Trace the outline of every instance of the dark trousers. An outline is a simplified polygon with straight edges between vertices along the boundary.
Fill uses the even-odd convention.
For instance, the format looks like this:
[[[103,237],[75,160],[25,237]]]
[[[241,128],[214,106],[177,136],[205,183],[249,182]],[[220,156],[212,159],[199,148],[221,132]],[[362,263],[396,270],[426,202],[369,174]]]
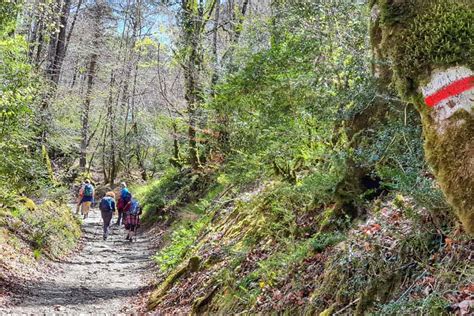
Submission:
[[[123,209],[118,209],[118,213],[117,224],[119,227],[125,220],[125,215]]]
[[[104,237],[106,237],[108,236],[110,223],[113,215],[113,212],[107,211],[101,211],[101,213],[103,221],[103,231]]]

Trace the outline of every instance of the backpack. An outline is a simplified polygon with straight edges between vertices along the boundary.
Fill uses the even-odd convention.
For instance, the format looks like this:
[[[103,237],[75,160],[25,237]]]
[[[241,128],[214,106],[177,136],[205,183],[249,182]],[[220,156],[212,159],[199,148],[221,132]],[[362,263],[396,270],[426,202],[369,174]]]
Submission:
[[[105,197],[100,201],[99,208],[100,210],[106,212],[110,212],[114,211],[112,204],[113,199],[110,197]]]
[[[134,199],[131,201],[131,205],[130,208],[128,212],[129,214],[135,216],[140,215],[140,206],[138,201]]]
[[[120,194],[120,198],[124,204],[124,205],[128,203],[132,198],[132,196],[128,189],[127,188],[123,188],[125,189],[122,189]]]
[[[93,195],[93,186],[90,184],[86,184],[84,187],[83,196],[88,197],[92,197]]]

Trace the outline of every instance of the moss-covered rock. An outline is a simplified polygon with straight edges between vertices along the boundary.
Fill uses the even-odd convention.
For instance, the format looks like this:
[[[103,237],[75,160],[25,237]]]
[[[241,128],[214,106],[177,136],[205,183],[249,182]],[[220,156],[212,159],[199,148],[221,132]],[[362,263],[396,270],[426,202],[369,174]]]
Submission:
[[[372,2],[372,24],[371,28],[372,42],[376,57],[382,59],[379,64],[391,64],[390,72],[379,71],[381,77],[390,75],[403,98],[407,101],[414,103],[421,115],[425,139],[425,150],[426,156],[448,201],[454,208],[460,220],[468,232],[474,233],[474,126],[472,93],[472,71],[474,67],[474,52],[473,48],[474,34],[474,3],[469,0],[452,1],[446,0],[379,0]],[[454,91],[446,88],[461,80],[465,81],[464,90]]]

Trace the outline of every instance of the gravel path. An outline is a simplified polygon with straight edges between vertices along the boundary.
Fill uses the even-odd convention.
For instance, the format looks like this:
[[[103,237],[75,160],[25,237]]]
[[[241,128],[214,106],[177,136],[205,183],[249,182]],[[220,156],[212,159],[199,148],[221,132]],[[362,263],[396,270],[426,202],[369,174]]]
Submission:
[[[51,270],[56,271],[48,275],[43,275],[40,280],[26,286],[27,294],[17,306],[4,310],[0,309],[0,314],[59,314],[116,314],[122,312],[134,312],[131,304],[139,292],[147,286],[147,280],[153,271],[150,257],[154,252],[153,242],[149,233],[139,233],[136,240],[132,243],[125,240],[126,233],[123,227],[112,226],[108,240],[102,241],[102,221],[99,210],[93,209],[83,224],[83,235],[77,255],[73,255],[65,261],[54,263]]]

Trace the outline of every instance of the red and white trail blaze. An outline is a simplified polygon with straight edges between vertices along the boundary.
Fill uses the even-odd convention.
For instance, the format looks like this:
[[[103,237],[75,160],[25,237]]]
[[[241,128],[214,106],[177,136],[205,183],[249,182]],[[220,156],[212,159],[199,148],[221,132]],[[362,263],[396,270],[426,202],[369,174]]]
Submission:
[[[434,71],[430,81],[422,90],[425,102],[428,106],[433,108],[432,117],[441,125],[439,129],[440,133],[444,130],[444,126],[443,122],[450,117],[456,112],[463,109],[471,114],[474,101],[474,74],[469,68],[462,67],[453,67],[443,71]]]

